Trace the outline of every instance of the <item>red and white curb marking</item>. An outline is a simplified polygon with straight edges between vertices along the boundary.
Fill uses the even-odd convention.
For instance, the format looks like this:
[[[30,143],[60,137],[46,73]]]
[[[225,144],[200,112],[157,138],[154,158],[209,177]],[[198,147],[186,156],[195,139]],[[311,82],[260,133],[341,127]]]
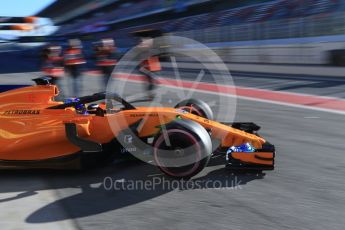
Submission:
[[[303,94],[289,92],[275,91],[235,86],[223,85],[218,85],[210,83],[202,82],[195,83],[195,82],[184,80],[178,80],[160,77],[156,80],[165,87],[184,88],[214,94],[220,94],[250,100],[296,107],[340,114],[345,114],[345,100],[339,98],[327,97]],[[122,80],[125,80],[133,82],[143,82],[144,80],[141,75],[131,74],[116,74],[115,78]],[[92,72],[92,74],[97,74],[97,72]]]

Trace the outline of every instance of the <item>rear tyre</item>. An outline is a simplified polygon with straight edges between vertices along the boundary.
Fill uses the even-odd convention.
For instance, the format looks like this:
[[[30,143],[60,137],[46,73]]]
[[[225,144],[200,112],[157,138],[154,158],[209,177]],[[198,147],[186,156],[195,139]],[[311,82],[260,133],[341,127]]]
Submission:
[[[213,120],[214,116],[212,111],[209,105],[203,101],[202,100],[194,99],[187,99],[177,104],[175,107],[191,113],[205,118],[211,120]]]
[[[210,136],[204,128],[199,124],[193,121],[187,120],[177,120],[163,127],[161,131],[156,137],[153,145],[154,147],[154,152],[153,154],[155,163],[160,170],[167,175],[174,178],[190,178],[196,175],[206,167],[212,154],[212,144]]]

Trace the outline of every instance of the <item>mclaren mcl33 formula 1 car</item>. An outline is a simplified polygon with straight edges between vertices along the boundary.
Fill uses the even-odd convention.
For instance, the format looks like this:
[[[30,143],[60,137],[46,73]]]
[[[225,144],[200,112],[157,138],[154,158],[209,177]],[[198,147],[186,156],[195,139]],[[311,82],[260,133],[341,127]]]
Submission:
[[[0,169],[80,169],[90,167],[100,163],[108,162],[116,156],[132,154],[139,158],[143,155],[157,166],[166,175],[177,178],[189,178],[199,173],[206,166],[213,155],[221,153],[224,157],[224,164],[231,168],[244,170],[274,170],[275,147],[256,133],[261,128],[253,123],[235,123],[229,124],[213,121],[213,113],[209,106],[203,101],[192,99],[181,102],[175,108],[153,107],[136,107],[116,94],[99,93],[62,102],[53,100],[59,93],[57,86],[51,84],[48,78],[38,78],[34,86],[28,86],[4,91],[0,93]]]

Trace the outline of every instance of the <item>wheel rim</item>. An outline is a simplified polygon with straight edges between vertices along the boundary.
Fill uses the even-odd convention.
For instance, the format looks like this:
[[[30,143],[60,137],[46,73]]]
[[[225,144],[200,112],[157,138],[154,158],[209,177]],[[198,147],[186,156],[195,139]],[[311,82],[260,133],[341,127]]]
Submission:
[[[197,139],[191,134],[186,131],[177,129],[166,130],[166,134],[170,139],[174,139],[177,135],[179,138],[172,141],[171,145],[177,143],[182,147],[171,147],[173,146],[167,147],[165,142],[165,138],[163,134],[159,137],[155,143],[154,148],[154,158],[156,163],[165,174],[176,177],[181,177],[190,175],[194,172],[199,168],[201,159],[202,159],[201,148],[199,143]],[[176,154],[172,157],[176,157],[180,156],[185,157],[184,154],[185,149],[187,149],[195,154],[194,163],[183,166],[177,164],[176,167],[164,167],[168,163],[164,162],[173,156],[166,156],[166,154]],[[169,150],[171,150],[167,152],[163,150]],[[162,151],[162,147],[164,148]]]

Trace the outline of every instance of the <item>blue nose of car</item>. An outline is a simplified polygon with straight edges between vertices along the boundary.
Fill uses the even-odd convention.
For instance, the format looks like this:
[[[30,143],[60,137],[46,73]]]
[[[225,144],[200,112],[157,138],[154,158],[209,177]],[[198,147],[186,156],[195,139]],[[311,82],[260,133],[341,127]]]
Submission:
[[[238,146],[233,146],[228,149],[226,156],[227,160],[228,160],[228,159],[231,154],[231,153],[235,152],[239,152],[250,153],[255,152],[255,148],[249,143],[245,143],[245,144]]]

